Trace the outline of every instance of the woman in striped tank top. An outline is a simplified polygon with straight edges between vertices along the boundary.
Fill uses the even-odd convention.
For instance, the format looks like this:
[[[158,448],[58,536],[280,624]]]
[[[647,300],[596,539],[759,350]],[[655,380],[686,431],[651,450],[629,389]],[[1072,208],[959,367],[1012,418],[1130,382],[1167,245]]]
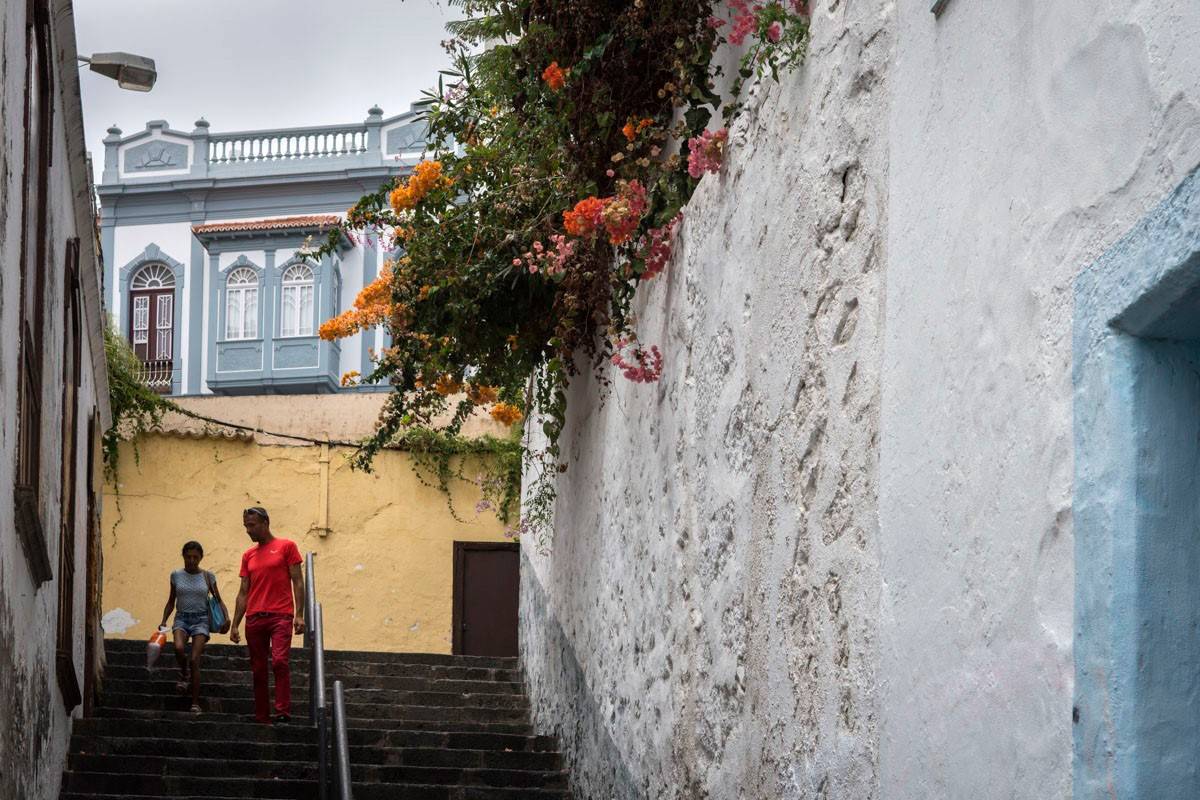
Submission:
[[[182,694],[190,687],[192,699],[191,712],[201,714],[200,697],[200,661],[205,645],[210,637],[209,593],[219,604],[227,620],[229,616],[228,611],[219,593],[215,576],[211,573],[200,569],[199,564],[203,557],[203,549],[199,542],[189,541],[182,548],[184,567],[170,574],[170,592],[159,627],[165,626],[173,608],[175,612],[173,631],[175,652],[180,671],[180,679],[176,686]],[[189,637],[191,641],[190,655],[188,651]]]

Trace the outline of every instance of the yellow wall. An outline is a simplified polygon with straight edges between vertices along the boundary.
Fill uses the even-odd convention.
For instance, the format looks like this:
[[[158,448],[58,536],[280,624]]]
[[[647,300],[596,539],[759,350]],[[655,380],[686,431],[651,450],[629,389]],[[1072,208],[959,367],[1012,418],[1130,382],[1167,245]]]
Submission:
[[[443,493],[418,481],[406,452],[386,451],[378,455],[373,475],[351,470],[346,460],[347,448],[329,449],[328,534],[321,533],[322,447],[265,445],[243,439],[154,434],[139,439],[140,463],[136,463],[132,445],[122,444],[118,493],[106,486],[103,523],[105,571],[102,602],[110,626],[127,629],[119,633],[107,627],[109,637],[146,639],[159,621],[169,588],[169,572],[182,566],[180,548],[188,539],[200,540],[206,552],[202,567],[214,572],[231,614],[236,596],[240,556],[251,544],[241,525],[241,510],[255,504],[269,509],[273,534],[294,540],[302,553],[315,552],[318,596],[324,607],[326,644],[329,648],[450,653],[453,541],[503,541],[503,525],[490,513],[474,514],[478,493],[463,483],[455,490],[455,512],[465,521],[455,521]]]

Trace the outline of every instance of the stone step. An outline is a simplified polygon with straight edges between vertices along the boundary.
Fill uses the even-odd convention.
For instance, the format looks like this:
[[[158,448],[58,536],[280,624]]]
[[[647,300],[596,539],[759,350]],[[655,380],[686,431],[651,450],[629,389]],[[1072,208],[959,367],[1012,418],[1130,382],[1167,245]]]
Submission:
[[[352,687],[345,687],[346,704],[372,704],[445,706],[528,709],[528,704],[524,695],[518,693],[413,691]],[[107,680],[104,685],[104,697],[117,698],[133,694],[157,696],[174,700],[190,697],[190,692],[179,692],[172,681],[155,681]],[[201,696],[205,698],[222,699],[253,700],[253,689],[248,675],[243,674],[240,680],[232,683],[209,682],[202,672]],[[307,701],[308,687],[293,685],[293,701],[301,696]],[[489,684],[480,682],[475,684],[485,689],[490,688]]]
[[[399,653],[326,649],[326,663],[350,663],[397,664],[465,667],[512,670],[518,669],[518,658],[511,657],[470,656],[426,653]],[[139,640],[107,639],[105,643],[107,656],[140,656],[143,664],[145,659],[146,643]],[[208,644],[205,650],[206,655],[221,658],[240,658],[248,661],[248,653],[244,644]],[[298,641],[292,646],[293,660],[297,660],[296,655],[304,652]],[[168,651],[159,658],[174,658]]]
[[[453,705],[448,703],[432,704],[425,702],[357,702],[348,696],[345,708],[349,720],[389,719],[408,719],[489,722],[520,722],[528,719],[528,705],[525,698],[519,696],[514,700],[512,695],[479,695],[472,699],[480,701]],[[188,711],[191,704],[190,697],[178,694],[174,695],[106,692],[101,708],[107,709]],[[202,696],[200,706],[207,713],[253,714],[253,703],[250,697],[220,697]],[[294,695],[292,703],[293,715],[299,718],[307,713],[307,697]],[[493,700],[501,700],[504,704],[486,705]],[[448,695],[443,697],[461,700],[461,696]]]
[[[436,786],[408,784],[376,784],[367,786],[355,786],[354,791],[356,800],[570,800],[570,794],[565,790],[520,788],[516,789]],[[67,791],[60,795],[60,800],[127,800],[132,797],[151,798],[158,800],[231,800],[244,800],[248,797],[260,797],[255,795],[221,796],[174,793],[170,794],[131,794],[123,792],[118,794]]]
[[[448,732],[481,732],[532,735],[532,725],[527,721],[484,720],[448,718],[441,713],[445,709],[431,709],[414,717],[394,716],[385,716],[377,718],[358,718],[348,717],[348,726],[351,730],[358,728],[390,730],[426,730]],[[176,720],[178,725],[207,720],[223,725],[234,723],[255,724],[249,707],[242,713],[210,712],[194,715],[188,711],[165,709],[146,709],[103,706],[96,709],[97,716],[115,719],[163,719]],[[307,717],[302,715],[304,704],[294,704],[293,725],[283,727],[294,727],[312,730]],[[383,714],[392,714],[391,709],[379,709]]]
[[[175,798],[179,796],[255,798],[277,798],[281,800],[308,800],[316,795],[316,782],[311,780],[275,779],[271,778],[259,780],[246,778],[173,776],[120,773],[77,772],[69,770],[64,775],[64,792],[90,797],[96,794],[112,794],[129,797],[142,797]]]
[[[277,728],[245,720],[211,715],[194,716],[187,714],[168,718],[160,714],[154,718],[118,717],[94,717],[75,720],[74,727],[78,741],[127,737],[165,740],[179,738],[200,743],[206,741],[227,741],[239,746],[310,745],[315,741],[315,728],[293,724]],[[516,733],[485,731],[439,731],[404,728],[396,729],[351,727],[348,732],[348,740],[352,747],[387,749],[394,748],[430,748],[540,752],[553,751],[556,747],[553,737]]]
[[[352,744],[350,748],[351,763],[355,765],[406,766],[426,766],[550,771],[561,769],[560,756],[552,750],[532,750],[526,742],[505,742],[498,736],[483,749],[458,749],[447,746],[444,740],[432,738],[427,742],[414,741],[415,746],[405,746],[399,736],[391,745],[377,738],[369,744]],[[224,739],[185,739],[125,736],[77,735],[72,738],[71,752],[78,755],[102,756],[117,760],[150,756],[172,759],[215,759],[236,760],[245,758],[248,751],[247,742]],[[318,751],[314,742],[260,742],[254,744],[252,751],[256,759],[267,761],[314,762]]]
[[[521,693],[525,690],[519,681],[484,680],[462,680],[399,675],[394,676],[332,675],[327,678],[328,684],[341,679],[347,690],[356,688],[403,691],[426,691],[484,693]],[[118,691],[126,691],[128,683],[174,692],[174,685],[179,676],[177,670],[156,669],[148,672],[144,666],[109,665],[106,671],[104,685]],[[219,669],[205,661],[202,664],[202,683],[206,686],[243,686],[250,692],[250,670],[235,670]],[[307,671],[292,670],[292,688],[307,690],[308,680]]]
[[[401,784],[354,784],[354,800],[571,800],[568,789],[474,787],[440,786],[405,783]]]
[[[521,676],[517,669],[449,664],[432,664],[386,661],[353,661],[341,662],[326,660],[327,680],[350,677],[403,677],[443,680],[495,681],[509,683],[521,683]],[[152,669],[146,669],[144,653],[123,652],[107,654],[106,666],[134,670],[140,669],[145,677],[170,678],[178,674],[178,667],[172,655],[161,656]],[[206,651],[203,663],[204,669],[236,672],[250,674],[249,657],[224,654],[212,654]],[[303,650],[292,650],[289,666],[294,677],[307,676],[309,669],[309,657]]]
[[[187,777],[199,779],[220,778],[266,781],[313,781],[317,775],[314,761],[275,761],[263,759],[236,759],[171,757],[159,755],[112,755],[81,753],[71,753],[67,768],[74,773],[168,778]],[[495,768],[457,765],[354,764],[352,770],[353,783],[412,783],[439,785],[553,788],[565,788],[565,777],[560,770]]]

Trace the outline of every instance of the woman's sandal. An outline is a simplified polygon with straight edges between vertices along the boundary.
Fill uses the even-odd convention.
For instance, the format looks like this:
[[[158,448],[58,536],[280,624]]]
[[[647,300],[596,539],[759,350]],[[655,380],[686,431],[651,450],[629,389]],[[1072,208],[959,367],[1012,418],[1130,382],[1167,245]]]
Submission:
[[[176,692],[182,693],[186,693],[190,688],[190,681],[186,679],[181,679],[175,683]]]
[[[198,715],[202,713],[202,710],[199,704],[193,703],[190,708],[191,713]]]

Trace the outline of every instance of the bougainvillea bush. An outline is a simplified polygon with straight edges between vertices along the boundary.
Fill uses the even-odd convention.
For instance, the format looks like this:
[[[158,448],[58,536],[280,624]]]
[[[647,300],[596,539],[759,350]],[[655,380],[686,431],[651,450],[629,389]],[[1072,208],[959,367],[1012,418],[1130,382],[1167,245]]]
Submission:
[[[518,532],[546,523],[552,510],[554,474],[563,469],[557,444],[566,414],[565,386],[579,370],[593,369],[600,380],[658,381],[664,366],[657,344],[640,339],[630,305],[641,283],[656,279],[666,268],[687,201],[703,175],[720,170],[742,81],[799,63],[807,45],[809,18],[806,3],[682,0],[452,0],[465,14],[444,44],[453,62],[428,98],[429,151],[411,173],[358,202],[323,247],[334,248],[341,237],[372,231],[403,255],[391,260],[350,309],[321,327],[321,336],[333,340],[373,326],[386,326],[393,344],[375,356],[373,373],[345,379],[393,385],[376,434],[356,453],[355,465],[369,469],[373,455],[410,429],[433,426],[455,434],[473,411],[482,408],[502,423],[517,424],[534,407],[549,445],[526,456],[541,461]],[[712,57],[725,41],[745,49],[728,104],[714,90],[723,78]]]

